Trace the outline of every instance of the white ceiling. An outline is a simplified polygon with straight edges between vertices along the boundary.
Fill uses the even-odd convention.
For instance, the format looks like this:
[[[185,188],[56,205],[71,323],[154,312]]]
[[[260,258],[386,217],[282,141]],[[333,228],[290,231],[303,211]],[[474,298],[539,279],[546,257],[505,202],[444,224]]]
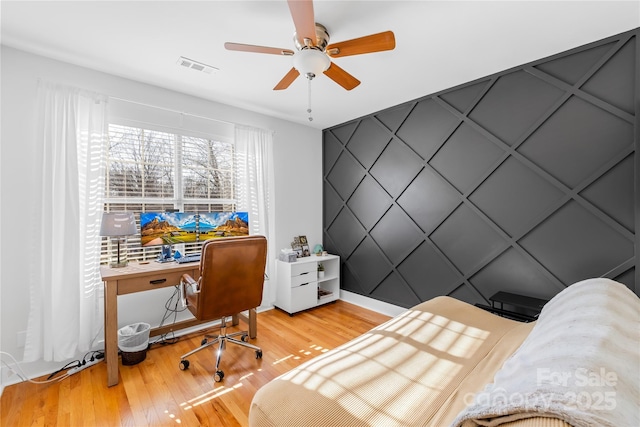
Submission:
[[[333,43],[388,30],[395,32],[396,50],[334,59],[335,63],[363,82],[357,88],[348,92],[323,75],[311,82],[312,123],[307,116],[308,84],[301,76],[285,91],[271,90],[292,66],[290,57],[224,50],[225,41],[293,49],[294,27],[286,1],[74,1],[4,1],[0,2],[2,44],[52,58],[322,129],[494,73],[635,28],[640,26],[640,1],[341,1],[316,0],[314,4],[316,21],[326,26]],[[216,74],[205,74],[176,65],[180,55],[219,68]]]

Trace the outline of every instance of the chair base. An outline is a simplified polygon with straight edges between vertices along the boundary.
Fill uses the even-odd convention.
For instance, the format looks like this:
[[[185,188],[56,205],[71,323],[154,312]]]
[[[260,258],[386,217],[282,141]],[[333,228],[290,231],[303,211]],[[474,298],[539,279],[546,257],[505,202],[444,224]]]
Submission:
[[[224,373],[219,367],[221,360],[222,354],[226,347],[227,342],[249,348],[255,351],[257,360],[262,358],[262,349],[259,347],[247,342],[248,336],[248,331],[243,331],[226,334],[226,317],[221,319],[220,332],[218,335],[205,335],[205,337],[202,341],[201,346],[181,356],[180,367],[181,370],[186,370],[189,366],[189,361],[185,359],[193,354],[211,346],[217,343],[219,344],[216,359],[214,381],[219,382],[223,380]],[[233,337],[241,336],[240,340]],[[210,342],[208,338],[215,338]]]

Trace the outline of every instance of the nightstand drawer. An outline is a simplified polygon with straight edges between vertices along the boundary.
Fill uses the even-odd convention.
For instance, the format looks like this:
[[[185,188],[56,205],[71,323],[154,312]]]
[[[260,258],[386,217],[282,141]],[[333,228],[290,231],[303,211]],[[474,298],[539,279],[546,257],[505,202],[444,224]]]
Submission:
[[[316,282],[317,280],[317,273],[315,270],[312,272],[307,272],[305,273],[291,278],[291,287],[297,287],[306,283],[312,282]]]
[[[307,275],[312,272],[317,272],[317,263],[310,263],[306,262],[304,263],[300,263],[295,263],[291,265],[291,276],[293,277],[303,275]]]

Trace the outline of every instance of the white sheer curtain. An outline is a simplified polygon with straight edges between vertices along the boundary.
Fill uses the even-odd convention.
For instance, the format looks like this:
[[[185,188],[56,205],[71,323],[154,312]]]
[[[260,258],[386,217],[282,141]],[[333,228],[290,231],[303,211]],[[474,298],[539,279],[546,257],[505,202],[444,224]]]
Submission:
[[[273,269],[273,242],[269,239],[272,225],[269,218],[271,206],[270,197],[272,193],[273,171],[272,147],[273,141],[272,132],[265,130],[242,125],[235,125],[236,164],[236,190],[237,210],[249,212],[249,228],[251,234],[261,234],[267,238],[269,253],[267,263],[267,276]],[[263,298],[263,305],[270,305],[275,296],[267,280],[264,295],[268,296],[268,301]]]
[[[41,359],[47,361],[62,361],[89,350],[102,325],[100,306],[102,287],[99,269],[100,242],[99,229],[101,218],[104,173],[102,158],[107,122],[107,97],[62,85],[41,81],[38,88],[38,122],[37,135],[41,148],[42,191],[40,205],[33,219],[38,231],[38,238],[35,243],[30,278],[30,307],[24,357],[26,362]]]

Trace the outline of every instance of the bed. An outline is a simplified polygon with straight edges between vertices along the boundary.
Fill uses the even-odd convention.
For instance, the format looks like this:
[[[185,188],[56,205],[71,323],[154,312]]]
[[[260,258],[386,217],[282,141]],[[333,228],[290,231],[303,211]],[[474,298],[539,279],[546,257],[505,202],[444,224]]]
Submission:
[[[481,309],[449,297],[438,297],[418,305],[351,341],[309,361],[271,381],[255,394],[250,408],[249,425],[255,427],[278,426],[472,426],[543,427],[640,425],[637,406],[639,400],[638,379],[640,332],[640,299],[624,285],[607,279],[591,279],[573,285],[561,292],[545,306],[536,322],[522,323],[497,316]]]

